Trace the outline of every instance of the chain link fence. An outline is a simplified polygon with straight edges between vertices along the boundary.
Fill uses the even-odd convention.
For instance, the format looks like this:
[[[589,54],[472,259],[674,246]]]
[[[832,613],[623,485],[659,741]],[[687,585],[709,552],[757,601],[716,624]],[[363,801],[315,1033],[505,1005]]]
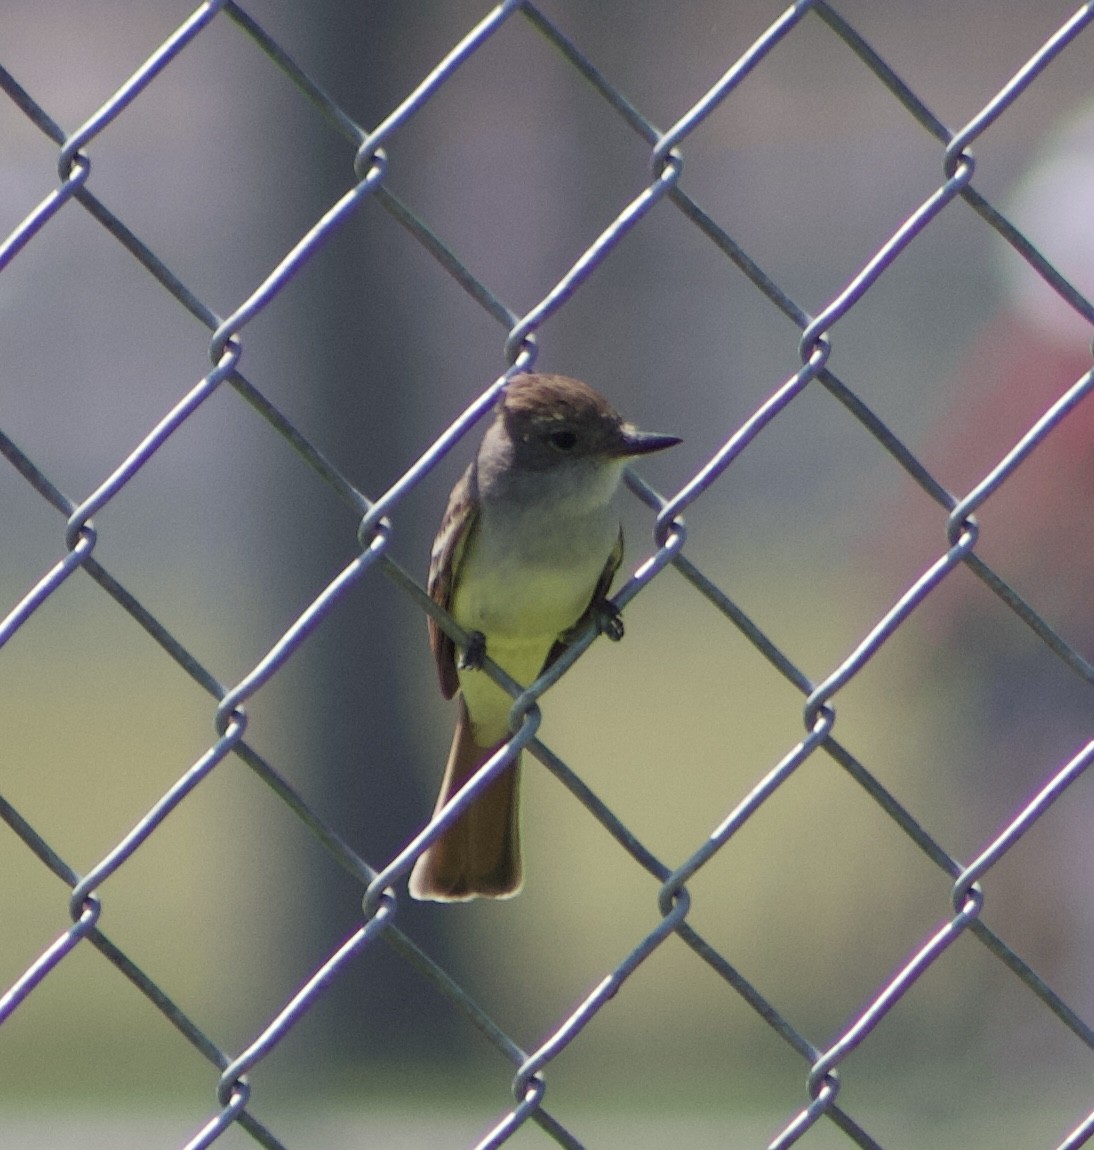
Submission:
[[[553,1064],[605,1024],[605,1007],[670,941],[747,1006],[793,1054],[804,1090],[770,1103],[785,1116],[764,1137],[770,1147],[915,1145],[891,1140],[871,1126],[845,1090],[886,1021],[970,940],[1035,999],[1053,1029],[1068,1033],[1090,1075],[1094,1031],[1082,1015],[1091,999],[1062,992],[1016,941],[987,923],[993,880],[1027,834],[1048,824],[1051,810],[1068,804],[1094,754],[1089,730],[1072,755],[1023,763],[1023,797],[1011,802],[998,827],[961,852],[842,734],[840,705],[868,678],[875,661],[907,654],[901,638],[930,603],[948,602],[946,588],[973,579],[1037,643],[1038,658],[1065,675],[1088,709],[1094,669],[1082,651],[1086,635],[1043,590],[1040,574],[1063,566],[1082,600],[1089,553],[1040,553],[1042,567],[1019,589],[981,544],[981,521],[1031,458],[1051,456],[1071,427],[1089,469],[1089,423],[1083,424],[1083,401],[1094,384],[1088,361],[1094,304],[982,190],[977,177],[976,147],[1067,55],[1085,53],[1089,70],[1094,5],[1085,4],[1034,40],[960,127],[947,126],[932,107],[933,94],[906,79],[868,37],[869,20],[849,21],[825,2],[795,4],[774,18],[742,54],[726,50],[721,75],[702,76],[676,61],[677,118],[657,127],[550,5],[508,2],[491,9],[450,42],[438,64],[413,60],[416,80],[407,96],[360,126],[361,115],[328,94],[328,77],[318,67],[296,63],[293,20],[274,10],[267,19],[231,2],[206,2],[181,21],[74,131],[66,128],[21,73],[19,59],[0,59],[0,86],[13,112],[53,148],[58,174],[0,242],[0,285],[76,213],[83,213],[146,275],[146,292],[164,293],[207,332],[209,367],[178,389],[93,482],[81,485],[51,472],[13,432],[3,409],[12,410],[33,381],[6,379],[0,408],[0,453],[37,498],[17,514],[48,525],[56,557],[5,604],[0,647],[15,648],[52,610],[86,610],[74,587],[92,583],[97,596],[109,597],[157,649],[180,683],[189,680],[203,691],[215,734],[192,759],[181,747],[171,784],[149,802],[125,811],[133,826],[86,867],[70,862],[65,838],[56,838],[0,789],[0,816],[17,841],[67,888],[50,911],[66,906],[71,923],[29,955],[17,920],[3,924],[22,958],[0,1001],[0,1039],[48,984],[93,950],[143,995],[144,1004],[208,1063],[209,1109],[172,1143],[192,1150],[245,1136],[268,1149],[299,1144],[262,1116],[264,1065],[367,952],[386,947],[511,1065],[511,1099],[479,1114],[480,1148],[518,1141],[537,1126],[540,1138],[568,1148],[595,1144],[546,1093]],[[744,774],[721,779],[720,802],[680,856],[660,854],[595,789],[592,780],[538,737],[542,692],[568,674],[593,637],[588,636],[521,698],[514,740],[558,780],[598,823],[599,850],[623,851],[635,870],[652,876],[645,919],[591,983],[566,986],[579,1005],[556,1014],[544,1030],[522,1017],[504,1027],[492,1015],[489,995],[453,970],[450,951],[424,926],[420,908],[409,923],[405,879],[417,856],[439,832],[422,814],[402,848],[381,856],[346,834],[299,781],[248,738],[248,709],[284,675],[311,634],[339,626],[337,610],[352,595],[352,610],[389,611],[368,572],[381,572],[413,607],[415,629],[404,642],[424,646],[424,613],[439,614],[422,589],[425,560],[411,570],[394,552],[404,508],[452,452],[472,442],[509,377],[536,364],[553,322],[618,258],[669,215],[739,280],[791,335],[777,350],[799,365],[780,378],[766,378],[761,399],[743,420],[723,424],[721,412],[703,410],[686,435],[694,467],[662,493],[632,473],[627,481],[653,531],[644,541],[632,531],[626,577],[614,594],[621,608],[658,583],[671,615],[685,597],[727,646],[739,636],[804,702],[802,733],[766,762],[735,763]],[[244,674],[227,678],[129,586],[123,574],[113,570],[107,544],[117,507],[158,454],[187,449],[186,430],[215,395],[230,390],[357,518],[355,554],[325,574],[309,600]],[[131,222],[111,207],[111,196],[98,192],[100,137],[138,109],[164,72],[233,26],[291,84],[293,101],[308,102],[343,139],[346,177],[323,211],[301,224],[270,270],[220,312],[160,253],[154,215]],[[420,441],[414,461],[366,496],[319,442],[268,395],[243,354],[265,313],[291,310],[297,286],[319,253],[343,243],[349,221],[381,208],[446,275],[444,290],[470,299],[497,329],[497,378],[440,432],[455,407],[446,393],[429,398],[433,442]],[[228,1047],[220,1037],[217,1013],[191,997],[184,1007],[156,965],[113,939],[110,891],[127,872],[148,866],[149,848],[200,790],[209,789],[233,759],[243,762],[358,886],[359,925],[327,950],[311,975],[269,1013],[247,1019],[253,1039]],[[571,255],[560,276],[539,282],[535,304],[523,310],[506,303],[504,290],[478,276],[442,220],[393,191],[400,137],[431,102],[444,102],[472,61],[507,35],[507,52],[548,44],[575,83],[586,86],[620,126],[639,141],[649,165],[615,201],[612,218]],[[914,206],[831,295],[808,311],[735,237],[733,224],[689,192],[688,142],[718,117],[726,117],[783,45],[824,32],[824,66],[865,68],[875,101],[885,102],[928,146],[935,175]],[[1082,332],[1071,338],[1079,365],[1067,379],[1036,391],[1037,410],[966,486],[952,490],[872,400],[873,382],[836,374],[833,347],[886,276],[899,274],[920,238],[963,213],[1022,259],[1026,279],[1064,304]],[[819,390],[855,420],[886,469],[910,480],[929,504],[934,543],[913,574],[859,632],[862,637],[808,672],[784,626],[764,626],[742,607],[722,565],[689,546],[686,515],[702,530],[706,507],[769,430],[788,423]],[[809,1037],[809,1026],[766,990],[763,970],[746,973],[732,938],[702,928],[698,903],[719,898],[703,873],[795,778],[824,760],[926,861],[944,884],[928,886],[929,926],[908,919],[893,944],[907,956],[882,981],[853,988],[853,1005],[829,1038]],[[1094,1133],[1094,1100],[1077,1120],[1074,1114],[1047,1113],[1032,1143],[1003,1136],[992,1145],[1084,1146]],[[683,415],[697,404],[685,380],[654,381],[668,417],[665,432],[682,430]],[[871,562],[900,541],[904,509],[878,513],[875,528],[886,537]],[[668,785],[688,789],[692,750],[660,763]],[[1011,522],[1021,532],[1060,513],[1059,507],[1035,505],[1032,520]],[[554,978],[548,957],[519,975],[538,982]],[[955,435],[963,445],[988,425],[975,418]],[[5,309],[33,307],[17,289],[5,294]],[[908,701],[894,695],[878,722],[886,724]],[[1002,677],[987,641],[983,678]],[[869,924],[876,908],[856,902],[848,913]],[[681,628],[665,639],[687,658],[687,636]],[[958,602],[944,629],[959,634],[964,607]],[[998,394],[986,402],[987,420],[1003,417]],[[1051,914],[1082,916],[1074,901],[1063,901]],[[636,404],[618,404],[645,425],[654,424]],[[80,808],[78,793],[56,794],[52,801]],[[804,927],[794,949],[808,955],[813,945]],[[66,270],[77,295],[95,287]],[[370,13],[352,16],[367,41]],[[857,460],[837,460],[856,483]],[[74,707],[71,699],[52,698],[57,713]],[[903,319],[930,341],[914,313]],[[203,890],[198,898],[227,896],[225,888]],[[1090,975],[1090,951],[1074,959]],[[1048,374],[1044,356],[1025,363]],[[859,866],[869,869],[873,856],[864,847]],[[777,814],[763,825],[780,834]]]

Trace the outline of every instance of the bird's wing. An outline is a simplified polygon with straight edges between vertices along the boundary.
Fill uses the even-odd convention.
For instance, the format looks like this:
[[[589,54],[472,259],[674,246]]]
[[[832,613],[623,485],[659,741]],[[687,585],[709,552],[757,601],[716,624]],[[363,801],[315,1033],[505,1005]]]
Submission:
[[[450,610],[454,580],[465,547],[477,520],[477,501],[474,496],[474,464],[471,464],[453,489],[446,510],[432,548],[427,590],[431,598],[446,611]],[[430,644],[436,662],[441,689],[445,698],[451,698],[459,688],[456,666],[454,642],[438,625],[431,616],[428,620]]]
[[[606,599],[615,575],[622,561],[624,550],[624,543],[623,530],[621,525],[616,542],[598,581],[589,605],[590,610]]]

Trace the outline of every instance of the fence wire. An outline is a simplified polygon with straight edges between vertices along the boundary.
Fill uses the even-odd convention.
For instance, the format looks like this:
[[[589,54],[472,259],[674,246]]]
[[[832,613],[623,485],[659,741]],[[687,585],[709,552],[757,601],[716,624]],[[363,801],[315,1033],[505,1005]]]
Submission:
[[[381,942],[433,984],[515,1068],[512,1103],[481,1138],[479,1148],[501,1146],[530,1121],[560,1146],[581,1147],[582,1132],[565,1127],[544,1102],[551,1062],[589,1026],[626,980],[670,938],[676,937],[797,1054],[805,1076],[805,1094],[769,1143],[776,1150],[796,1144],[822,1119],[835,1125],[850,1145],[881,1146],[841,1099],[841,1066],[962,935],[974,939],[1026,986],[1087,1051],[1094,1054],[1094,1029],[1006,940],[984,923],[982,881],[1094,760],[1094,738],[1062,767],[1045,772],[1043,785],[971,859],[956,858],[839,738],[835,716],[839,696],[957,567],[971,572],[1083,686],[1094,686],[1094,667],[1045,616],[977,553],[979,510],[1094,388],[1094,369],[1080,375],[968,492],[954,494],[829,366],[832,334],[916,239],[958,199],[972,208],[1081,319],[1094,327],[1094,306],[974,184],[976,141],[1088,30],[1094,4],[1084,4],[1045,40],[968,122],[953,130],[835,8],[821,1],[793,3],[670,127],[657,128],[540,6],[512,0],[490,9],[372,129],[361,127],[245,8],[227,0],[200,5],[76,131],[66,131],[20,82],[16,61],[0,66],[0,86],[8,99],[57,149],[58,182],[0,244],[0,273],[66,213],[82,209],[210,333],[209,369],[88,494],[68,494],[1,430],[0,452],[38,495],[65,519],[63,551],[0,621],[0,647],[26,626],[72,576],[87,577],[137,622],[172,662],[210,696],[216,739],[97,863],[81,874],[1,795],[0,816],[39,861],[66,885],[71,923],[0,997],[0,1023],[5,1023],[76,950],[92,948],[114,965],[213,1067],[217,1080],[207,1116],[196,1116],[186,1150],[212,1146],[233,1126],[271,1150],[288,1146],[252,1109],[252,1074],[363,951]],[[510,377],[536,363],[538,332],[654,214],[675,211],[799,329],[800,365],[677,490],[664,495],[630,474],[629,488],[655,514],[654,549],[614,596],[621,608],[670,566],[802,695],[804,734],[682,861],[659,859],[537,735],[539,697],[589,646],[589,634],[519,699],[520,725],[512,739],[546,765],[660,886],[648,929],[539,1043],[526,1050],[399,924],[406,874],[441,828],[431,821],[394,858],[368,863],[316,813],[305,795],[247,741],[247,702],[279,673],[364,573],[377,567],[419,608],[460,634],[424,593],[420,579],[392,559],[390,545],[404,499],[478,425]],[[362,494],[238,367],[247,328],[368,200],[383,207],[504,332],[505,368],[491,386],[375,499]],[[323,589],[240,681],[224,683],[98,560],[96,519],[216,391],[233,388],[359,517],[359,552]],[[93,189],[92,164],[99,135],[201,38],[218,36],[227,21],[241,29],[352,147],[352,183],[300,236],[272,271],[223,317],[205,303]],[[338,945],[244,1049],[223,1050],[209,1034],[213,1021],[187,1012],[100,927],[103,886],[124,867],[141,867],[142,848],[175,809],[231,755],[242,759],[362,888],[359,929]],[[428,102],[441,98],[459,69],[512,21],[534,29],[649,149],[649,171],[611,221],[531,310],[519,315],[473,273],[439,231],[388,188],[388,146]],[[825,389],[938,506],[947,544],[850,652],[818,679],[811,678],[742,610],[715,577],[688,556],[684,516],[746,450],[811,385]],[[938,184],[816,316],[802,308],[680,184],[688,141],[780,43],[816,20],[826,24],[938,149]],[[930,933],[906,940],[911,956],[823,1047],[815,1044],[693,924],[688,883],[796,771],[817,754],[831,759],[946,878],[951,896]],[[1094,1108],[1075,1128],[1045,1134],[1061,1150],[1077,1148],[1094,1136]]]

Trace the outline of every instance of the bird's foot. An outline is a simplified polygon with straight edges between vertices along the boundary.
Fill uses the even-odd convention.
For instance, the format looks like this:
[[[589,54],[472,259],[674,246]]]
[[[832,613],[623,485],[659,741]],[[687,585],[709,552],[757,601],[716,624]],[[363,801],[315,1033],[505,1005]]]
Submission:
[[[459,670],[481,670],[486,652],[486,637],[482,632],[472,631],[469,635],[468,646],[460,651],[457,666]]]
[[[604,599],[594,604],[592,608],[592,614],[593,620],[599,633],[604,635],[614,642],[621,640],[624,635],[624,626],[622,617],[618,608],[608,600]]]

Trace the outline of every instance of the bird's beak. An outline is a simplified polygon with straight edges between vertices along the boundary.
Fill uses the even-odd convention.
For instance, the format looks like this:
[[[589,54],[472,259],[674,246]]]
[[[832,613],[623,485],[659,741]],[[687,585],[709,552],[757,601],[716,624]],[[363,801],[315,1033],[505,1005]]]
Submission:
[[[639,456],[659,451],[683,442],[679,437],[640,431],[628,423],[622,427],[618,451],[613,454],[624,457]]]

